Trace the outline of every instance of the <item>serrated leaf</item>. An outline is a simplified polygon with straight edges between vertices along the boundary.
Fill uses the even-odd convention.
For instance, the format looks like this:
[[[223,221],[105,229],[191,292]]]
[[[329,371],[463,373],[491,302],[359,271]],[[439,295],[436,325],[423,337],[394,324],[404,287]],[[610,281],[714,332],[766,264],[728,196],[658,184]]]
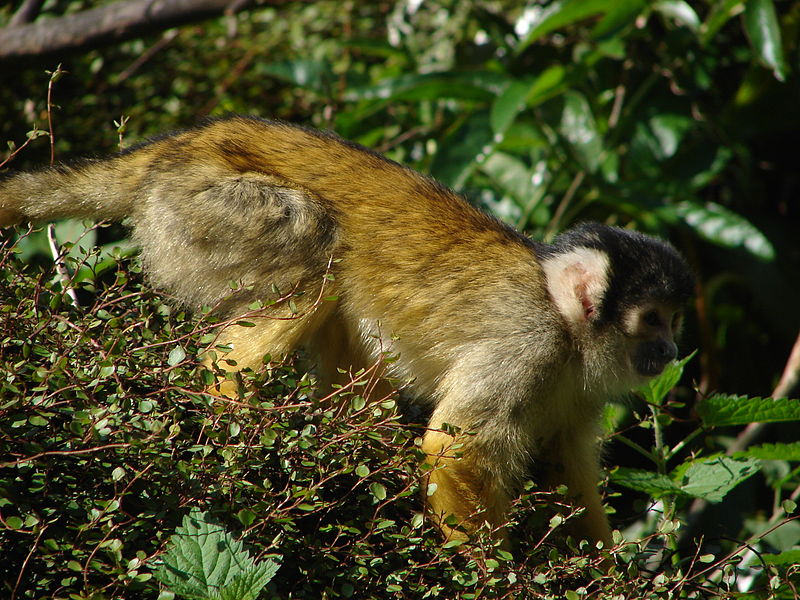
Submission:
[[[668,495],[679,493],[679,487],[666,475],[661,474],[641,469],[637,469],[620,467],[611,472],[610,479],[615,483],[636,490],[644,492],[655,498],[659,498]]]
[[[768,564],[777,565],[783,565],[792,566],[800,564],[800,550],[790,550],[776,554],[760,554],[759,558]]]
[[[761,463],[754,459],[738,459],[719,455],[686,462],[675,469],[671,475],[676,484],[680,487],[682,493],[697,498],[701,498],[713,503],[720,502],[729,491],[759,471]]]
[[[712,203],[700,204],[686,201],[675,204],[673,208],[676,214],[682,219],[703,238],[719,246],[732,248],[741,247],[762,260],[771,261],[775,256],[775,251],[769,240],[753,225],[743,217],[718,204]]]
[[[668,393],[677,384],[681,377],[685,366],[689,360],[693,358],[696,353],[696,351],[679,361],[674,361],[666,366],[663,372],[657,377],[649,381],[638,389],[649,404],[660,406]]]
[[[790,443],[767,443],[750,447],[743,451],[734,454],[734,458],[745,458],[749,457],[761,460],[773,460],[800,461],[800,442],[794,442]]]
[[[256,598],[260,592],[272,578],[277,571],[280,565],[274,561],[267,559],[234,577],[230,584],[222,589],[219,593],[220,600],[252,600]]]
[[[744,24],[750,43],[760,62],[773,71],[774,76],[780,81],[784,81],[786,74],[786,65],[782,45],[780,28],[777,17],[773,0],[747,0],[745,4],[744,17]]]
[[[277,566],[265,565],[256,565],[240,541],[236,540],[221,526],[208,520],[206,513],[194,508],[183,519],[182,525],[176,528],[176,532],[170,539],[168,550],[162,555],[160,564],[154,572],[155,577],[177,595],[190,599],[204,600],[218,595],[237,581],[242,585],[261,581],[263,572],[273,573]],[[236,580],[242,576],[246,579]]]
[[[800,421],[800,399],[779,399],[722,395],[715,395],[701,400],[696,407],[697,412],[706,426],[719,426],[742,425],[759,422],[777,422]]]

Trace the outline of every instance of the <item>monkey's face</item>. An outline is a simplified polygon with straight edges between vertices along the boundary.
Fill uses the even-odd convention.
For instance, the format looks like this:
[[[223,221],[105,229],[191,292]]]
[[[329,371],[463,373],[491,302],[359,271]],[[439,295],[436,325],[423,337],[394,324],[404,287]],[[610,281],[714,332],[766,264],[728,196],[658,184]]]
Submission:
[[[629,359],[632,367],[636,373],[647,378],[653,377],[660,374],[668,363],[674,360],[677,356],[677,347],[675,341],[680,331],[682,323],[682,311],[678,308],[663,304],[651,303],[630,310],[623,320],[623,326],[629,341]]]

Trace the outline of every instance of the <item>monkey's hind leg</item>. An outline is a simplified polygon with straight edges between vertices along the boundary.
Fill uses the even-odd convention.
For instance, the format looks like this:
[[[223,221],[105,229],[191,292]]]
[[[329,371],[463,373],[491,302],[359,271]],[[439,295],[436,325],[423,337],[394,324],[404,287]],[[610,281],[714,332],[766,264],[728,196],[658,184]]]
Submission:
[[[249,325],[243,326],[234,321],[221,332],[214,346],[228,347],[226,351],[210,349],[206,352],[203,362],[208,368],[213,370],[214,363],[225,372],[237,372],[243,369],[251,369],[255,371],[262,367],[265,356],[269,355],[271,360],[281,360],[308,341],[325,320],[330,318],[335,309],[334,302],[323,302],[308,309],[308,313],[294,316],[284,316],[267,312],[263,315],[248,316],[241,319]],[[233,398],[237,396],[237,382],[221,374],[217,382],[208,388],[211,393]]]

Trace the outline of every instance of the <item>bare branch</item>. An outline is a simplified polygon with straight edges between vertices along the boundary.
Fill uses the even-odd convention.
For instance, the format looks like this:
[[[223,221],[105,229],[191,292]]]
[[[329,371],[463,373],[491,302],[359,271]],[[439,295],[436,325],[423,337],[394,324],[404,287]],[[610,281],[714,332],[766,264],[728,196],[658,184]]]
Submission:
[[[150,32],[157,31],[177,25],[243,9],[250,4],[250,0],[122,0],[111,4],[57,18],[45,19],[32,23],[15,26],[11,25],[0,30],[0,60],[27,55],[32,55],[127,39]]]

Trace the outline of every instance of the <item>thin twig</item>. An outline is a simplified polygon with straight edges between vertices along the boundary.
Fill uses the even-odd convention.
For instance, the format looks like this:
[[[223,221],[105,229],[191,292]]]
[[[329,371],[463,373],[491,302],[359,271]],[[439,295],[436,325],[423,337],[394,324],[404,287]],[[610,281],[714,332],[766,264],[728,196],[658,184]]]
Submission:
[[[62,252],[55,237],[55,228],[53,224],[48,224],[47,229],[47,234],[49,245],[54,262],[55,268],[60,280],[61,286],[64,292],[71,300],[73,307],[80,307],[80,305],[76,291],[73,287],[70,273],[64,261],[66,253]]]

